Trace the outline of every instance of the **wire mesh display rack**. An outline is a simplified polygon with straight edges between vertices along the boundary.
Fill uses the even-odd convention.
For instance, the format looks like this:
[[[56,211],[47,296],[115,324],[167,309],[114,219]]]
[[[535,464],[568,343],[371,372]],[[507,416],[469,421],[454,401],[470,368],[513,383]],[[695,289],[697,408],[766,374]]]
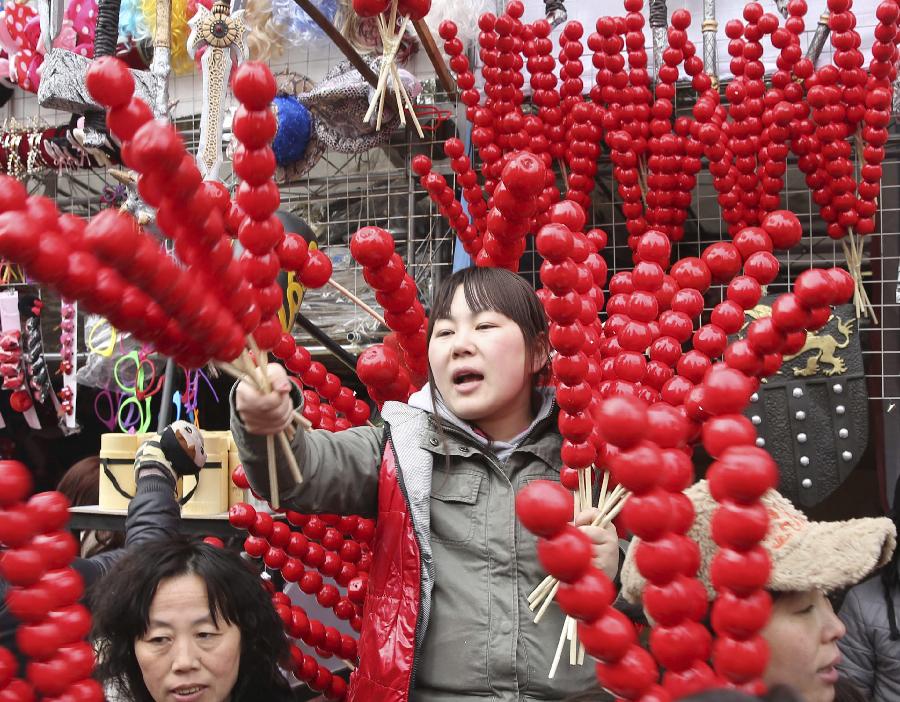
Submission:
[[[360,154],[343,154],[329,149],[308,175],[282,186],[282,207],[305,218],[334,262],[337,280],[368,302],[375,300],[347,249],[349,237],[361,226],[373,224],[392,231],[400,253],[428,303],[435,285],[452,270],[454,239],[447,223],[442,219],[409,168],[412,157],[422,152],[435,160],[435,169],[454,182],[441,148],[444,139],[457,134],[465,111],[453,98],[439,91],[424,51],[414,56],[409,67],[425,86],[423,102],[435,108],[425,123],[425,139],[420,139],[411,128],[395,131],[385,146]],[[884,403],[884,411],[893,414],[900,399],[900,295],[898,277],[900,258],[900,136],[894,128],[887,149],[880,205],[880,227],[868,238],[865,280],[879,321],[860,320],[861,339],[869,381],[870,399]],[[812,265],[843,265],[841,247],[824,235],[824,226],[796,164],[788,165],[782,204],[799,216],[805,227],[802,243],[782,256],[781,277],[770,286],[770,292],[782,292],[799,272]],[[371,318],[327,288],[306,293],[303,309],[335,340],[355,353],[385,332]],[[55,198],[63,209],[89,216],[103,206],[104,189],[116,184],[103,169],[44,174],[32,180],[32,188]],[[592,225],[607,230],[611,242],[604,254],[612,272],[632,267],[623,218],[608,159],[601,156],[591,215]],[[727,238],[709,171],[700,172],[682,242],[676,248],[676,256],[697,255],[706,244]],[[175,122],[189,147],[196,146],[203,98],[200,77],[195,74],[175,78],[172,88]],[[273,72],[291,71],[317,81],[343,56],[324,38],[271,61]],[[40,109],[35,96],[17,91],[7,114],[21,122],[56,124],[68,121],[69,115]],[[536,257],[527,255],[521,273],[538,284]],[[692,97],[689,88],[679,91],[679,109],[688,109]],[[721,287],[712,288],[706,302],[710,307],[720,300]],[[226,184],[235,185],[227,164],[223,171]],[[301,340],[316,345],[301,334]]]

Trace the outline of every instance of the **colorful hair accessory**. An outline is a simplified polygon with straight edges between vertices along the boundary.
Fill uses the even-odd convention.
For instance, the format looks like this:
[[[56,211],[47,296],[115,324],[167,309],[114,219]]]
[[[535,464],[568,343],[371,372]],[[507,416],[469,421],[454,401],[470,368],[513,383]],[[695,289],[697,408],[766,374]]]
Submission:
[[[189,32],[187,10],[188,0],[172,0],[171,7],[171,67],[176,74],[184,74],[191,73],[194,68],[193,62],[187,51],[187,40]],[[142,0],[143,14],[148,25],[153,29],[156,25],[156,0]]]
[[[122,0],[120,7],[119,18],[119,35],[122,37],[129,37],[135,42],[151,36],[149,27],[143,13],[142,0]]]
[[[269,25],[269,20],[272,14],[272,0],[248,0],[245,10],[244,21],[249,30],[245,40],[247,46],[249,59],[267,62],[271,57],[280,55],[283,49],[277,36],[272,36]]]

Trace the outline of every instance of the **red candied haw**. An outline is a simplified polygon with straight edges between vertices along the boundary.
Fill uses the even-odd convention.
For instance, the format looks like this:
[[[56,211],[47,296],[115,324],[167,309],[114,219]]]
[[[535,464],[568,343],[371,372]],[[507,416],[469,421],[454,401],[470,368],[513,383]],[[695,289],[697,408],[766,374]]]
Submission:
[[[747,377],[742,373],[723,364],[717,364],[710,369],[703,382],[704,384],[705,410],[717,415],[742,412],[749,402],[752,391],[752,387]]]
[[[748,275],[735,277],[729,284],[727,291],[727,295],[728,299],[740,305],[744,310],[751,309],[757,305],[762,294],[762,289],[759,281],[755,278]]]
[[[747,595],[764,587],[768,579],[770,568],[770,559],[766,550],[759,545],[754,548],[740,552],[727,548],[721,548],[713,557],[710,567],[710,578],[714,586],[718,589],[728,588],[739,595]]]
[[[855,287],[855,282],[852,276],[845,270],[841,268],[835,267],[827,270],[833,286],[833,304],[843,304],[849,301],[853,294]]]
[[[717,596],[716,603],[712,610],[711,621],[714,630],[720,635],[743,639],[758,632],[768,622],[771,612],[771,596],[765,590],[759,590],[751,593],[743,598],[727,590],[722,590]]]
[[[638,443],[644,437],[646,418],[646,408],[643,402],[634,398],[614,397],[602,402],[596,416],[598,427],[604,440],[621,448],[627,448]]]
[[[317,289],[323,287],[331,278],[333,271],[333,265],[330,258],[320,249],[315,249],[310,252],[306,263],[300,273],[300,279],[302,284],[306,287],[312,289]]]
[[[431,0],[398,0],[398,11],[401,16],[409,17],[412,22],[423,20],[430,10],[431,6]]]
[[[579,232],[583,231],[586,220],[584,209],[578,204],[569,200],[563,200],[552,205],[548,213],[549,222],[566,225],[572,232]]]
[[[153,171],[171,171],[180,164],[184,151],[184,146],[179,135],[172,125],[160,120],[155,120],[146,123],[136,131],[131,143],[131,165],[142,174]]]
[[[92,62],[90,67],[85,74],[85,85],[93,98],[102,106],[113,108],[124,106],[130,101],[134,91],[134,80],[126,64],[121,60],[108,56],[103,56]]]
[[[249,110],[242,105],[237,109],[232,125],[233,134],[240,143],[251,149],[256,149],[264,147],[273,139],[277,129],[277,121],[271,109]]]
[[[797,295],[793,293],[786,293],[778,297],[772,305],[772,321],[778,329],[787,333],[806,329],[810,322],[810,312],[800,301]]]
[[[672,266],[670,273],[681,288],[692,288],[703,293],[709,288],[711,281],[711,274],[709,269],[705,262],[698,258],[694,257],[688,257],[680,260]]]
[[[758,502],[747,505],[742,505],[726,499],[719,506],[714,513],[711,524],[711,530],[714,541],[720,546],[732,548],[740,551],[755,546],[765,537],[768,527],[768,514],[764,505]]]
[[[761,251],[766,251],[771,252],[773,248],[773,243],[770,237],[766,231],[759,227],[746,227],[738,232],[733,239],[733,243],[738,249],[745,261],[754,253]]]
[[[772,241],[773,246],[778,249],[787,250],[798,244],[802,236],[802,226],[798,217],[793,213],[787,210],[776,210],[766,214],[762,221],[761,225]]]
[[[614,663],[597,663],[597,674],[603,685],[618,697],[629,699],[644,699],[643,693],[655,685],[658,674],[658,668],[650,653],[636,645],[632,645],[623,656]]]
[[[765,251],[758,251],[746,259],[744,266],[744,273],[754,278],[762,285],[767,285],[773,282],[776,278],[778,274],[780,266],[777,259],[770,253]]]
[[[654,488],[658,477],[659,459],[660,450],[649,442],[635,447],[622,451],[609,462],[616,481],[620,483],[636,494],[645,494]]]
[[[427,175],[431,171],[432,165],[432,160],[427,156],[423,154],[419,154],[412,158],[411,167],[414,173],[420,177]]]
[[[557,592],[557,601],[565,613],[577,619],[590,622],[599,618],[606,610],[614,599],[614,591],[609,579],[600,570],[594,569],[589,571],[572,585],[562,585]]]
[[[353,0],[352,4],[354,12],[361,17],[374,17],[387,11],[390,7],[390,0]]]
[[[661,232],[654,230],[649,230],[640,236],[637,247],[637,253],[641,261],[647,261],[656,263],[662,266],[666,266],[669,262],[671,251],[671,244],[668,237]]]
[[[297,273],[302,271],[308,259],[309,253],[308,243],[300,236],[296,234],[285,232],[284,237],[275,249],[278,261],[283,269]],[[268,279],[269,280],[274,280],[274,276]]]
[[[501,181],[513,196],[525,201],[530,201],[540,193],[544,186],[546,169],[542,160],[529,152],[523,151],[512,156],[505,165],[501,174]],[[581,227],[575,230],[581,232]]]
[[[394,253],[394,238],[385,230],[371,225],[360,229],[352,236],[350,244],[351,254],[362,266],[373,268],[381,267],[386,264]]]
[[[793,289],[797,299],[805,308],[810,309],[827,306],[832,303],[834,296],[832,287],[833,283],[831,275],[825,270],[812,268],[804,271],[794,281]]]
[[[716,242],[705,249],[701,255],[701,259],[707,264],[714,281],[719,282],[728,282],[741,270],[742,258],[736,246],[729,242]]]
[[[578,632],[579,640],[583,642],[588,653],[600,659],[613,660],[618,660],[636,641],[635,627],[627,617],[612,607],[608,607],[600,618],[590,623],[578,622]]]
[[[730,300],[725,300],[714,307],[710,317],[711,324],[716,325],[727,334],[733,334],[739,331],[744,325],[744,312],[741,305],[734,301]]]
[[[535,240],[538,251],[543,258],[553,263],[559,263],[572,256],[573,242],[573,235],[569,228],[560,224],[547,224],[540,229]]]
[[[546,571],[565,583],[573,583],[583,576],[590,566],[592,557],[592,546],[590,540],[582,531],[571,525],[567,524],[563,529],[550,539],[542,538],[538,540],[537,550],[539,561]]]
[[[153,118],[153,114],[149,106],[141,99],[132,97],[128,102],[118,107],[109,109],[106,119],[110,131],[122,142],[130,141],[138,129]]]
[[[1,460],[0,465],[0,507],[9,507],[24,500],[32,488],[31,474],[25,465],[18,461],[12,460]]]
[[[258,61],[244,61],[237,70],[232,81],[232,90],[238,101],[251,110],[266,110],[275,98],[277,87],[274,76],[266,63]]]
[[[778,469],[770,455],[763,449],[750,445],[737,445],[726,449],[708,471],[710,493],[719,501],[730,499],[745,504],[752,504],[770,489],[778,484]]]
[[[742,415],[732,414],[714,417],[708,420],[703,424],[702,437],[703,445],[709,455],[713,457],[719,457],[726,449],[737,446],[752,446],[756,439],[756,431],[751,421]],[[705,393],[704,402],[708,401]]]
[[[691,318],[698,318],[703,310],[704,300],[702,295],[698,290],[691,288],[685,288],[678,291],[673,297],[670,305],[671,309],[677,312],[681,312]]]

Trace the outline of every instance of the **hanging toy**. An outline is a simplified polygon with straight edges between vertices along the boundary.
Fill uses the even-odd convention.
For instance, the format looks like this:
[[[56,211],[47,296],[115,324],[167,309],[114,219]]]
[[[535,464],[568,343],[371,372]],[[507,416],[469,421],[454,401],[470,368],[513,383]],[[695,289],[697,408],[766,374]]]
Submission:
[[[206,180],[218,180],[218,171],[222,162],[221,146],[227,83],[233,65],[243,62],[246,52],[244,40],[245,29],[243,9],[230,14],[226,0],[218,0],[210,10],[199,4],[197,12],[189,22],[191,29],[187,44],[188,53],[193,58],[202,46],[207,46],[201,61],[203,81],[203,107],[201,121],[200,144],[197,155],[197,164]]]
[[[25,323],[25,331],[23,339],[23,352],[22,357],[33,397],[39,403],[43,403],[52,389],[50,385],[49,374],[43,354],[43,348],[40,330],[40,320],[36,317],[29,317]]]

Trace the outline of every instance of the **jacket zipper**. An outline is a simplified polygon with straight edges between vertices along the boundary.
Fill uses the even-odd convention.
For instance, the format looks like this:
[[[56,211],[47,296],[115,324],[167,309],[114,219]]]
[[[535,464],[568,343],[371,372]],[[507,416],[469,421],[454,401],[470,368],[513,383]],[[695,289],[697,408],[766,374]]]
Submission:
[[[416,610],[416,620],[414,632],[414,644],[412,668],[407,693],[408,700],[415,682],[418,663],[418,650],[420,643],[420,634],[422,595],[421,591],[422,576],[420,572],[420,586],[419,605]],[[399,457],[393,443],[389,425],[385,424],[385,446],[390,445],[395,464],[399,487],[404,498],[411,523],[412,519],[411,505],[401,471]],[[421,561],[422,546],[413,525],[413,535],[420,552],[420,570],[424,567]]]

